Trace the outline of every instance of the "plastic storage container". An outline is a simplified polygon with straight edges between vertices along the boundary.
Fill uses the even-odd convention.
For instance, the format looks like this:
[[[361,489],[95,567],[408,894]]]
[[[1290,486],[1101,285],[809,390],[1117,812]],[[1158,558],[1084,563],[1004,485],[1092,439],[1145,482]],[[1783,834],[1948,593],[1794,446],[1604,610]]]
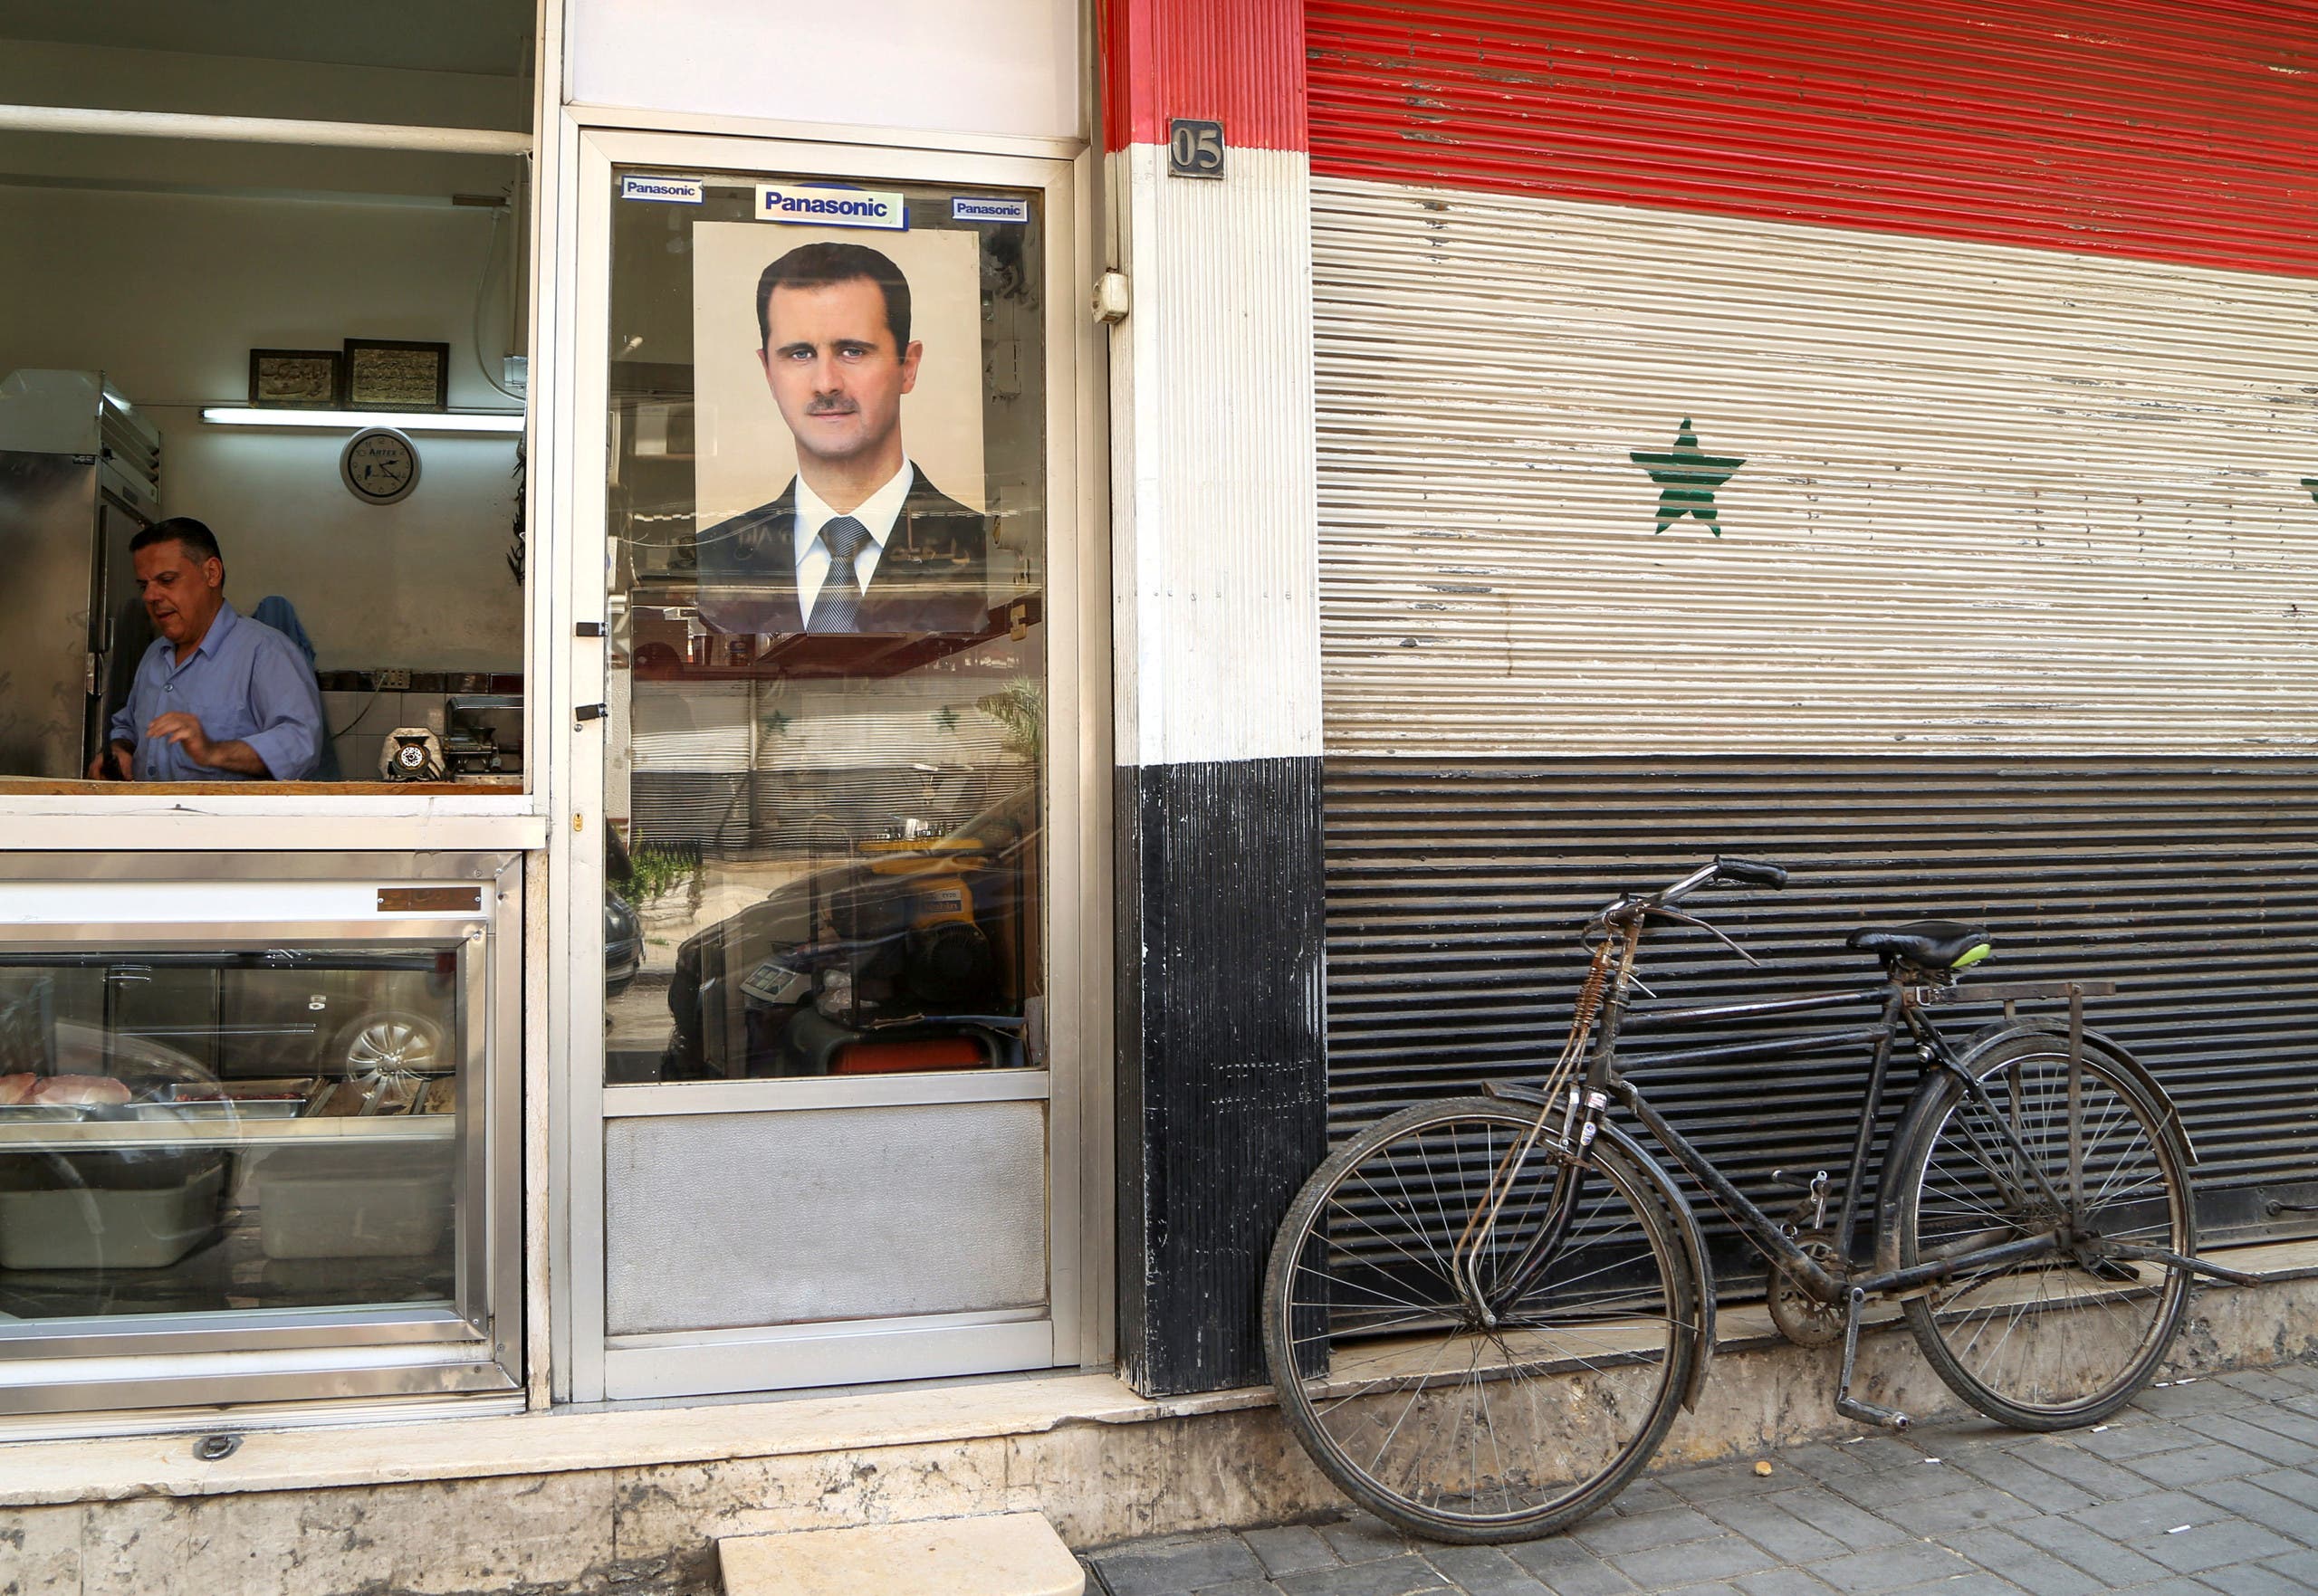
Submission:
[[[399,1143],[378,1147],[345,1146],[286,1149],[270,1153],[258,1164],[257,1180],[261,1249],[272,1259],[346,1258],[424,1256],[444,1245],[455,1206],[449,1146]]]
[[[112,1184],[100,1155],[71,1159],[58,1159],[33,1173],[45,1178],[11,1181],[12,1189],[0,1190],[0,1267],[14,1270],[148,1269],[170,1266],[217,1236],[225,1160],[216,1155],[120,1167],[128,1179]]]

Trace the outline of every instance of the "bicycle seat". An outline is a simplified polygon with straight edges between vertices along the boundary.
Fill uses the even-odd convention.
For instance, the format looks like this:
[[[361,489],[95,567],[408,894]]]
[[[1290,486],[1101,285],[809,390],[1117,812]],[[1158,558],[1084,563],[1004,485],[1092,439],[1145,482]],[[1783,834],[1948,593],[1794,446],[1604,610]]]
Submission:
[[[1889,959],[1897,957],[1925,970],[1948,970],[1965,968],[1988,956],[1993,944],[1986,931],[1958,922],[1928,919],[1886,929],[1864,928],[1852,932],[1845,945]]]

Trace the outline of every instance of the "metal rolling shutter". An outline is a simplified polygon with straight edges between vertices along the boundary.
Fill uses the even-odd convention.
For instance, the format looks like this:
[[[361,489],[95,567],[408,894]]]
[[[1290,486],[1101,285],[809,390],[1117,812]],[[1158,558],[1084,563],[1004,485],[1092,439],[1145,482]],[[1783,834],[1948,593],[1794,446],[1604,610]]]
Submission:
[[[1992,922],[2005,975],[2106,973],[2127,984],[2096,1016],[2168,1080],[2203,1151],[2201,1210],[2221,1234],[2276,1233],[2318,1181],[2318,1111],[2305,987],[2317,961],[2318,652],[2318,110],[2296,85],[2318,66],[2318,26],[2185,2],[1911,8],[1883,0],[1765,0],[1729,32],[1666,0],[1382,6],[1317,0],[1309,14],[1328,855],[1331,1094],[1338,1130],[1489,1073],[1521,1074],[1565,1014],[1570,929],[1614,887],[1663,878],[1717,849],[1776,856],[1807,872],[1785,899],[1732,900],[1735,926],[1774,966],[1759,982],[1726,957],[1661,966],[1681,993],[1801,989],[1844,968],[1841,934],[1864,920],[1954,911]],[[1668,1079],[1669,1112],[1744,1171],[1839,1158],[1856,1072],[1814,1059]]]
[[[1874,961],[1840,946],[1851,927],[1940,914],[1987,923],[1997,940],[1988,980],[2116,979],[2120,993],[2088,1004],[2088,1020],[2148,1062],[2178,1101],[2198,1151],[2201,1219],[2212,1240],[2273,1233],[2300,1221],[2269,1208],[2318,1200],[2318,761],[1794,760],[1719,758],[1682,760],[1473,761],[1450,769],[1402,760],[1333,759],[1327,772],[1328,1025],[1332,1123],[1339,1134],[1421,1098],[1536,1075],[1558,1049],[1582,960],[1575,932],[1617,889],[1662,884],[1716,851],[1781,861],[1796,872],[1786,893],[1720,892],[1695,906],[1765,964],[1754,970],[1694,932],[1663,936],[1645,961],[1643,978],[1670,1002],[1786,996],[1873,980]],[[1727,1027],[1632,1044],[1632,1069],[1656,1103],[1760,1201],[1772,1198],[1771,1169],[1841,1169],[1864,1079],[1863,1060],[1835,1054],[1749,1066],[1652,1070],[1649,1053],[1750,1035]],[[2001,1011],[1959,1004],[1942,1019],[1967,1031]]]

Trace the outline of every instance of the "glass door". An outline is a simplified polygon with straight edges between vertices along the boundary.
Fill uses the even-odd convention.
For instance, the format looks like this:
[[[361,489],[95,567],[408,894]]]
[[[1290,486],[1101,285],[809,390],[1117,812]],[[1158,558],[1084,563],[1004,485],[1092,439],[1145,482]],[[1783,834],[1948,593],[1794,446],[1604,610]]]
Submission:
[[[1073,369],[1049,253],[1068,169],[1050,163],[962,163],[980,170],[830,173],[825,167],[605,159],[590,169],[608,263],[602,334],[606,578],[600,852],[607,966],[618,971],[602,1015],[600,1309],[607,1396],[772,1388],[1077,1362],[1056,1344],[1057,1280],[1076,1277],[1074,1213],[1057,1222],[1057,1162],[1076,1168],[1078,1129],[1058,1123],[1058,1082],[1078,1065],[1055,1019],[1057,788],[1055,547],[1068,535]]]

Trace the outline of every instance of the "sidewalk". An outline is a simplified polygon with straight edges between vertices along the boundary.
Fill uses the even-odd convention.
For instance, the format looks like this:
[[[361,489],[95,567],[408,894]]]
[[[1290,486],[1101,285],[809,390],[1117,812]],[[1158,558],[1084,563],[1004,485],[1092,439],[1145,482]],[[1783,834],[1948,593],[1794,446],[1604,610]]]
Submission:
[[[1911,1596],[2081,1596],[2122,1590],[2154,1596],[2272,1596],[2318,1591],[2318,1365],[2301,1363],[2153,1387],[2103,1429],[2036,1437],[1974,1420],[1772,1453],[1767,1477],[1747,1457],[1643,1477],[1615,1505],[1562,1536],[1496,1549],[1412,1544],[1365,1514],[1318,1524],[1137,1540],[1088,1553],[1093,1596],[1609,1596],[1643,1591],[1693,1596],[1818,1596],[1907,1592]]]

